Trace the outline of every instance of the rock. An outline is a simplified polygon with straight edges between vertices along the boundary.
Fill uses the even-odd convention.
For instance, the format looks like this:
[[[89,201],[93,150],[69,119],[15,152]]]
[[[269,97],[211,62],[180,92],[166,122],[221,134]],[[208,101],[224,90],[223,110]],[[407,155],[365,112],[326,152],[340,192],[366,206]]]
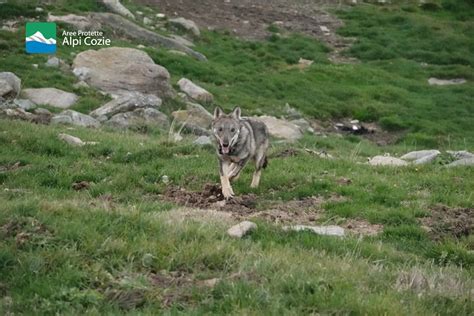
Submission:
[[[18,119],[28,121],[32,121],[37,117],[33,114],[28,112],[20,108],[3,108],[1,109],[0,110],[0,118],[4,117],[5,118],[14,119]]]
[[[35,10],[37,12],[43,12],[44,10],[44,9],[40,7],[36,7]]]
[[[144,13],[141,11],[136,11],[135,13],[138,15],[142,16]]]
[[[174,50],[168,50],[168,52],[175,55],[186,56],[187,56],[186,53],[180,51]]]
[[[154,63],[146,52],[133,48],[112,47],[96,50],[88,50],[80,53],[75,57],[73,65],[74,69],[74,74],[92,86],[109,93],[116,93],[122,90],[149,93],[164,97],[171,97],[174,93],[169,81],[170,75],[168,71],[163,67]]]
[[[323,25],[322,26],[321,24],[320,29],[323,33],[329,34],[330,32],[329,28]]]
[[[152,20],[150,18],[146,17],[143,18],[143,23],[146,25],[148,25],[152,23]]]
[[[97,128],[100,126],[100,122],[92,117],[72,110],[66,110],[57,115],[53,116],[50,123],[59,124],[68,124],[85,127],[90,127]]]
[[[75,94],[54,88],[39,88],[37,89],[24,89],[22,93],[24,97],[30,100],[34,103],[38,105],[42,104],[47,105],[54,107],[66,109],[75,104],[79,97]]]
[[[29,100],[27,99],[15,99],[14,102],[18,107],[24,110],[31,110],[37,107],[36,106],[36,105]]]
[[[10,96],[13,97],[17,97],[19,94],[21,90],[21,79],[17,77],[14,73],[10,72],[0,72],[0,97]]]
[[[241,238],[250,232],[257,229],[257,225],[255,223],[248,221],[245,221],[233,226],[227,230],[227,234],[232,237],[237,238]]]
[[[268,129],[271,136],[284,139],[290,141],[295,141],[302,137],[303,135],[299,127],[292,123],[282,119],[278,119],[272,116],[261,116],[259,117],[254,117],[254,119],[261,121],[266,125]]]
[[[300,58],[298,62],[298,63],[301,67],[302,68],[307,68],[311,66],[314,62],[313,60],[309,60],[302,58]]]
[[[205,108],[198,104],[190,102],[187,102],[187,110],[182,110],[173,112],[172,115],[178,123],[185,124],[185,128],[189,131],[197,135],[207,135],[210,133],[208,131],[210,127],[213,117]]]
[[[172,25],[178,28],[184,29],[185,31],[189,32],[195,36],[199,37],[200,35],[200,31],[198,27],[194,21],[186,19],[182,17],[171,19],[170,18],[169,23]]]
[[[195,51],[190,48],[179,43],[173,39],[156,33],[140,26],[118,15],[109,13],[91,13],[92,20],[112,29],[122,36],[135,40],[141,40],[149,45],[153,45],[181,51],[197,59],[198,60],[205,61],[208,59],[202,54]]]
[[[138,47],[136,48],[140,49],[144,49],[147,47],[141,44],[140,44],[136,46]]]
[[[284,226],[283,228],[284,230],[299,231],[310,231],[319,235],[337,236],[341,237],[345,235],[345,231],[342,227],[334,225],[324,226],[313,226],[299,225],[296,225],[292,226]]]
[[[50,56],[45,64],[46,67],[51,67],[58,68],[60,64],[60,62],[59,58],[52,56],[51,58]]]
[[[178,43],[187,47],[193,47],[194,45],[194,43],[183,37],[178,35],[170,35],[170,37]]]
[[[183,78],[182,78],[177,83],[180,88],[180,90],[184,92],[193,99],[199,101],[207,103],[209,103],[213,101],[213,95],[204,89],[195,84],[191,81],[189,79]]]
[[[205,135],[199,137],[193,141],[193,144],[200,145],[212,145],[212,141],[210,137],[208,136],[203,136]]]
[[[436,150],[421,150],[419,151],[413,151],[406,154],[401,157],[401,159],[411,161],[419,159],[427,156],[436,155],[435,157],[440,154],[440,151]]]
[[[404,160],[393,157],[387,156],[375,156],[368,161],[369,165],[380,166],[404,166],[409,164]]]
[[[160,19],[164,19],[166,16],[166,15],[162,13],[158,13],[157,12],[156,17]]]
[[[474,158],[464,158],[450,163],[445,166],[447,167],[464,166],[473,166],[474,164]]]
[[[454,158],[459,160],[461,159],[470,158],[474,158],[474,154],[467,151],[448,151],[446,152]]]
[[[438,157],[439,153],[432,153],[434,154],[424,156],[420,158],[413,161],[413,164],[419,165],[422,164],[426,164],[432,162]]]
[[[81,80],[82,81],[76,82],[78,83],[73,84],[73,87],[77,89],[80,88],[89,88],[89,86],[86,82]]]
[[[443,79],[433,78],[433,77],[428,79],[428,83],[431,85],[437,85],[441,86],[450,85],[458,85],[466,83],[466,80],[463,78],[447,79]]]
[[[81,30],[96,30],[100,28],[100,23],[91,19],[91,18],[87,16],[83,16],[72,14],[65,15],[61,16],[57,16],[50,14],[48,16],[48,22],[61,22],[69,24],[75,27],[76,29]]]
[[[158,108],[162,105],[162,100],[158,97],[152,94],[144,94],[136,92],[129,92],[116,96],[115,100],[112,100],[104,105],[91,112],[90,115],[96,118],[103,117],[107,119],[119,113],[128,112],[133,111],[139,108],[145,108],[147,107]]]
[[[290,123],[291,123],[297,126],[302,130],[300,131],[307,131],[313,133],[314,133],[314,129],[312,128],[310,124],[306,119],[302,118],[299,119],[290,121]]]
[[[80,147],[84,146],[85,145],[94,145],[98,143],[94,142],[83,142],[80,138],[63,133],[60,133],[58,136],[59,139],[73,146]]]
[[[298,110],[292,107],[287,103],[286,103],[284,108],[286,115],[285,115],[288,119],[292,119],[295,120],[303,118],[303,117],[302,113]]]
[[[100,0],[107,8],[109,10],[120,15],[134,19],[135,18],[133,14],[125,7],[121,4],[119,0]]]
[[[169,128],[169,122],[167,116],[161,112],[155,109],[151,108],[139,108],[133,111],[122,113],[117,114],[111,117],[105,124],[116,128],[125,128],[145,126],[151,126],[166,130]]]
[[[52,114],[49,110],[42,108],[37,108],[33,111],[35,114],[42,115],[52,116]]]

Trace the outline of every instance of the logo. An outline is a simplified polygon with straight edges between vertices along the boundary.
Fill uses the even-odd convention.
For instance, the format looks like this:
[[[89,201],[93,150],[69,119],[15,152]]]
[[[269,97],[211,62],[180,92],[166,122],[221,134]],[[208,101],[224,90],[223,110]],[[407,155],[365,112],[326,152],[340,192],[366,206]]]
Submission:
[[[52,54],[56,52],[56,23],[40,22],[30,22],[26,24],[26,32],[25,45],[27,53],[36,54]]]

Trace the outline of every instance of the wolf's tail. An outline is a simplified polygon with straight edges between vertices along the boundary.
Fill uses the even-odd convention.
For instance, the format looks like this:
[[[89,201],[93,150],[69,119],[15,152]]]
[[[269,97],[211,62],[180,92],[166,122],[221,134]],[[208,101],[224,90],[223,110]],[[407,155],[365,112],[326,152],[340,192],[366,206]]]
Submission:
[[[268,166],[268,159],[265,155],[264,160],[262,166],[263,170],[264,169]]]

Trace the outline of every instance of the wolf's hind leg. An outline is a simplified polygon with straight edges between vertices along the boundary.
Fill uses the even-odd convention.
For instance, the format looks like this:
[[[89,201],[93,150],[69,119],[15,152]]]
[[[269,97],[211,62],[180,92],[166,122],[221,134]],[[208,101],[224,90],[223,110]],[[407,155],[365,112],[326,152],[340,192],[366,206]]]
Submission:
[[[259,185],[261,174],[262,169],[266,167],[266,163],[267,163],[266,157],[264,153],[262,153],[256,157],[256,169],[253,175],[252,181],[251,184],[251,188],[257,188]]]

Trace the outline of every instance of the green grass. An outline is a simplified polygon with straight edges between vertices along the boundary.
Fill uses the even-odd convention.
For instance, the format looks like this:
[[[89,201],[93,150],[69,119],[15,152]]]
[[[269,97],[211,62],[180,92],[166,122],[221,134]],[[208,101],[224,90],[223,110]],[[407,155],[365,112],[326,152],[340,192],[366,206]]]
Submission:
[[[206,183],[219,183],[214,148],[194,146],[189,135],[181,143],[170,143],[165,133],[152,128],[142,133],[37,125],[0,119],[0,313],[30,314],[270,314],[469,315],[474,313],[472,301],[474,254],[473,235],[456,238],[449,235],[435,241],[419,222],[436,206],[473,208],[474,169],[470,168],[445,168],[442,164],[450,159],[444,155],[431,165],[401,168],[371,167],[363,163],[370,157],[388,152],[397,157],[414,148],[474,149],[473,39],[469,32],[473,27],[473,10],[468,1],[443,1],[430,10],[404,3],[387,6],[362,5],[337,13],[347,23],[339,34],[358,37],[348,54],[362,60],[358,65],[333,65],[327,59],[328,48],[312,38],[296,34],[278,36],[274,27],[272,36],[264,42],[243,42],[226,33],[204,32],[195,49],[207,55],[209,62],[201,62],[156,48],[145,49],[153,59],[171,72],[173,84],[184,75],[215,94],[216,103],[228,109],[241,104],[245,114],[282,115],[285,102],[303,112],[307,117],[324,120],[351,117],[380,124],[384,129],[404,135],[397,144],[383,148],[354,136],[324,138],[307,135],[293,145],[272,142],[270,156],[290,147],[302,152],[294,157],[272,158],[258,189],[249,188],[253,168],[248,167],[233,187],[238,195],[252,193],[257,196],[257,210],[262,210],[275,201],[285,202],[312,196],[342,196],[344,200],[323,202],[319,224],[341,224],[353,218],[384,226],[379,236],[335,238],[318,236],[305,232],[286,232],[276,225],[257,219],[258,229],[240,241],[227,237],[228,220],[192,215],[187,221],[176,207],[161,197],[169,185],[183,186],[186,190],[201,190]],[[14,71],[22,80],[23,87],[54,87],[77,93],[81,97],[73,109],[86,113],[109,100],[92,88],[73,89],[76,80],[70,72],[45,67],[46,56],[24,54],[23,27],[16,34],[0,30],[0,71]],[[104,9],[94,1],[57,0],[45,6],[56,14]],[[21,15],[34,16],[35,1],[11,1],[0,10],[0,20]],[[465,77],[469,82],[463,86],[430,87],[426,80],[430,77]],[[62,131],[89,141],[98,141],[98,145],[73,148],[56,138]],[[58,56],[69,63],[85,46],[74,48],[60,47]],[[327,151],[337,159],[325,161],[305,152],[304,148]],[[151,275],[172,275],[183,283],[166,284],[155,282]],[[294,67],[300,57],[315,60],[311,68],[302,71]],[[166,100],[162,110],[167,113],[182,106],[178,100]],[[82,180],[92,183],[87,190],[75,191],[71,185]],[[202,281],[218,277],[222,280],[214,287],[202,286]],[[135,46],[140,43],[114,39],[114,46]],[[337,182],[342,177],[353,180],[346,186]],[[126,1],[131,8],[147,10]],[[8,170],[19,161],[20,169]],[[171,184],[161,181],[166,174]],[[409,282],[420,275],[422,281]]]

